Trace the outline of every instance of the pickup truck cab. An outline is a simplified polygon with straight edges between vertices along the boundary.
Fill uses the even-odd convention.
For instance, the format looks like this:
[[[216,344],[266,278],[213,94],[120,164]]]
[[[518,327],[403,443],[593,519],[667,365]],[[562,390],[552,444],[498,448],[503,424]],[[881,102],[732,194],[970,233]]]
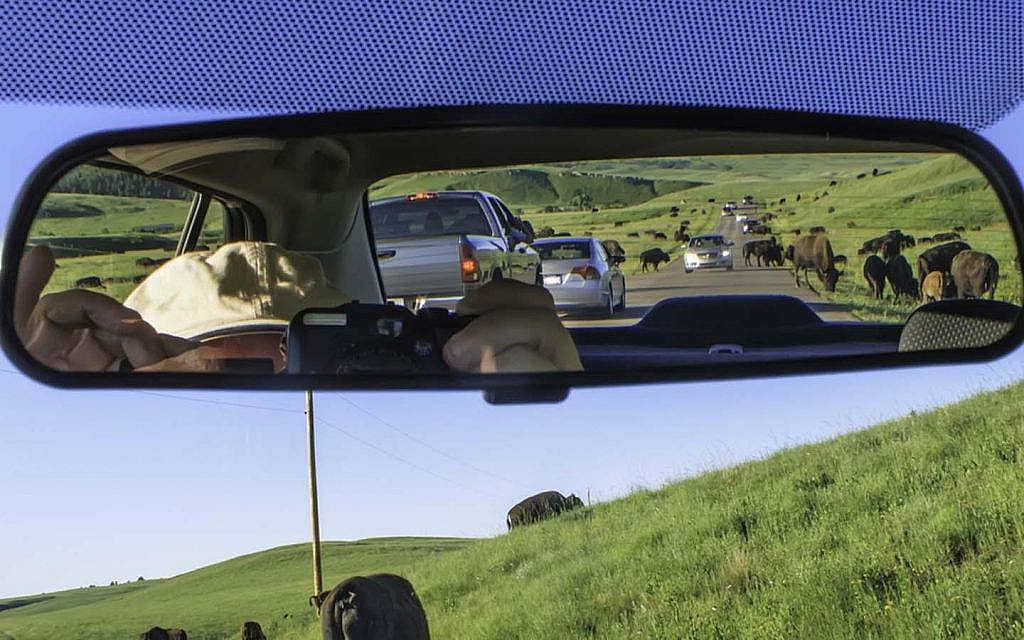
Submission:
[[[530,245],[532,233],[497,196],[483,191],[444,191],[440,192],[422,192],[377,200],[370,202],[370,216],[378,261],[386,298],[415,309],[426,306],[451,307],[468,292],[493,279],[509,278],[538,285],[540,277],[540,256]]]

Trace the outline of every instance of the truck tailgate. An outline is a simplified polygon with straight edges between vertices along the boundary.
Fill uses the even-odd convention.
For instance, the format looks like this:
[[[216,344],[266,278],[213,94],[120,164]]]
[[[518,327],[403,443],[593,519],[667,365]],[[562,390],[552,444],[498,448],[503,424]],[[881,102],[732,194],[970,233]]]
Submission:
[[[460,268],[459,235],[444,235],[401,239],[386,239],[377,241],[377,255],[386,297],[393,298],[412,296],[441,297],[461,297],[464,292]]]

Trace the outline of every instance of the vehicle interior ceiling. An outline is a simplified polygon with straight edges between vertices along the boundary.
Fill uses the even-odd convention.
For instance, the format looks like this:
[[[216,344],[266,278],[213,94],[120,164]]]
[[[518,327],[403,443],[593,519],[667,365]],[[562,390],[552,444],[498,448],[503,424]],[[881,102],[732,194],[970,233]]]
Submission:
[[[196,186],[236,196],[256,207],[265,219],[268,240],[315,256],[323,262],[328,277],[351,297],[366,302],[382,302],[375,261],[361,215],[365,192],[378,179],[406,173],[550,162],[676,156],[804,153],[897,152],[941,152],[946,150],[929,145],[816,136],[680,129],[531,127],[509,126],[357,133],[299,139],[241,138],[145,145],[111,149],[107,161],[132,165],[146,172],[173,176]],[[793,331],[779,331],[789,323],[786,314],[767,314],[779,320],[754,327],[723,324],[698,336],[665,329],[686,322],[684,308],[660,310],[660,319],[627,328],[589,328],[572,330],[580,345],[633,344],[679,348],[694,347],[707,354],[709,340],[741,339],[768,348],[786,345],[864,341],[868,351],[889,349],[899,341],[898,325],[825,323],[799,338]],[[759,304],[752,296],[748,304]]]

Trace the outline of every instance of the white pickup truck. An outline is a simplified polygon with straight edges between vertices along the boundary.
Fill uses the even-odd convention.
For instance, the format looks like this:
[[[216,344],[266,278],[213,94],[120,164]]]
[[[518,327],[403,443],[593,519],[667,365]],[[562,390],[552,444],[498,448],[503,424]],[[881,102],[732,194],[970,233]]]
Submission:
[[[533,284],[540,282],[540,256],[530,245],[532,234],[498,197],[483,191],[445,191],[418,193],[371,201],[370,217],[386,299],[414,309],[426,306],[441,306],[450,308],[469,291],[493,279],[508,278]]]

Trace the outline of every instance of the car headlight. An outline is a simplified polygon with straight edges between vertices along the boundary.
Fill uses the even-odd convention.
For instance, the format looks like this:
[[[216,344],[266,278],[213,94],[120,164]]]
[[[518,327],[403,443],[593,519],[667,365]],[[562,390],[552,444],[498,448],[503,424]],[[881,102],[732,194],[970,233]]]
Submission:
[[[724,250],[721,255],[724,257],[727,257],[731,255],[731,251],[727,250]]]

